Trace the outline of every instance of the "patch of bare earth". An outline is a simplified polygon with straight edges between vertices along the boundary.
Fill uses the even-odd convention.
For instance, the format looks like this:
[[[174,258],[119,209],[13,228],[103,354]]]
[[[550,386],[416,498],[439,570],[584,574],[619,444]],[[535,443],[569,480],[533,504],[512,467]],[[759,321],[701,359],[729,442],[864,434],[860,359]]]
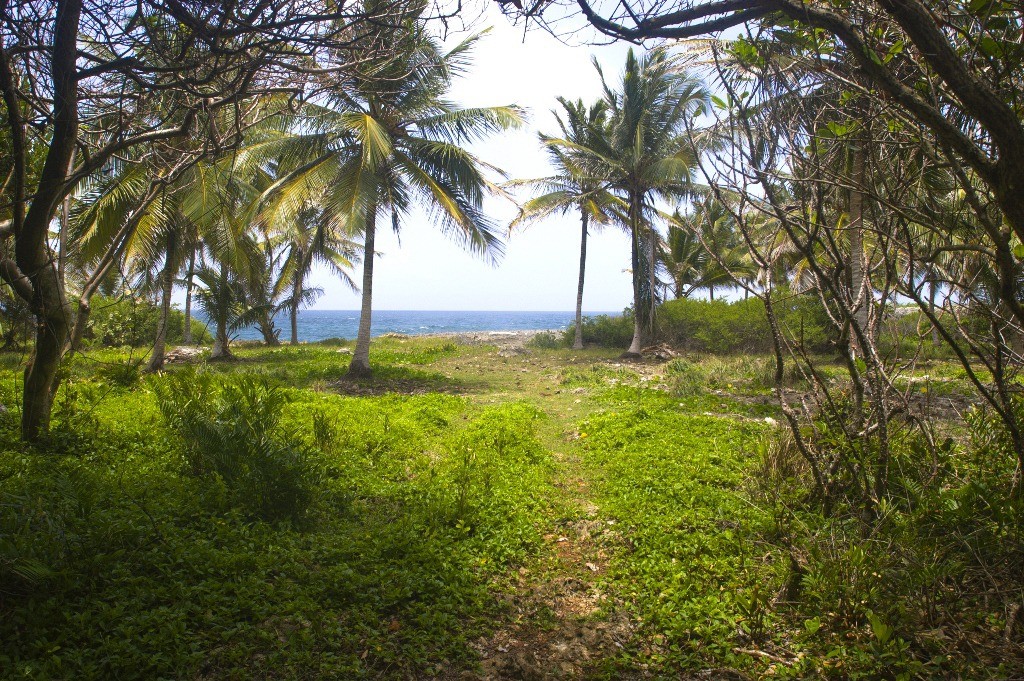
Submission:
[[[465,394],[467,391],[464,386],[454,383],[437,380],[428,380],[409,378],[381,379],[356,379],[342,378],[330,384],[331,388],[339,394],[349,396],[372,397],[390,394],[413,395],[423,395],[432,393]]]
[[[602,546],[609,527],[605,522],[593,516],[565,523],[558,528],[559,533],[544,537],[551,547],[551,564],[535,583],[528,572],[521,574],[513,624],[474,644],[481,656],[480,672],[464,674],[463,678],[480,679],[520,679],[525,681],[581,678],[588,668],[602,658],[613,655],[631,639],[634,627],[625,614],[612,603],[596,582],[597,574],[606,569],[607,551]]]

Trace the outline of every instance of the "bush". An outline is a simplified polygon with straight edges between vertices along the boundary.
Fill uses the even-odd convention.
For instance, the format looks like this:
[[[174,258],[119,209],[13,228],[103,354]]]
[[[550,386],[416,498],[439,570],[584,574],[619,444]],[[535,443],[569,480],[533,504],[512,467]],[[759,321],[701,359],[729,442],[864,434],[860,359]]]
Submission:
[[[103,346],[114,347],[128,346],[135,347],[151,346],[155,342],[160,313],[160,307],[148,301],[127,298],[95,296],[91,303],[92,310],[86,332],[86,337]],[[172,344],[183,342],[184,313],[172,307],[168,316],[167,343]],[[194,317],[191,321],[193,341],[202,344],[211,343],[213,339],[205,325]]]
[[[655,342],[666,343],[684,351],[719,354],[749,353],[766,354],[773,352],[772,337],[763,301],[757,298],[731,302],[722,300],[710,301],[683,298],[665,302],[658,309],[656,316]],[[829,320],[818,299],[810,295],[786,296],[775,303],[775,310],[782,331],[812,352],[822,352],[833,348]],[[583,334],[585,343],[608,347],[625,348],[629,346],[634,332],[632,311],[627,309],[622,316],[584,317]],[[575,325],[571,325],[563,334],[563,343],[571,345],[575,332]]]
[[[634,332],[632,311],[628,309],[620,316],[601,315],[594,317],[583,317],[583,340],[585,344],[592,344],[604,347],[627,348],[630,344]],[[564,333],[562,342],[566,346],[571,345],[575,337],[575,324],[571,324]]]
[[[543,332],[535,335],[526,343],[527,347],[547,350],[564,348],[571,344],[571,337],[568,343],[564,335],[560,337],[552,332]]]
[[[282,411],[287,399],[284,392],[261,378],[249,375],[234,379],[219,389],[212,374],[189,369],[169,376],[153,384],[161,411],[167,423],[183,440],[186,459],[192,473],[199,476],[214,477],[223,482],[230,501],[255,516],[265,520],[303,521],[313,497],[316,481],[308,450],[296,438],[284,436],[279,427]]]
[[[688,351],[721,354],[745,353],[766,354],[773,351],[772,336],[763,300],[756,298],[732,302],[679,299],[667,302],[660,306],[656,319],[656,331],[658,340]],[[776,303],[775,310],[782,331],[811,351],[820,352],[829,348],[828,320],[817,299],[810,296],[795,296]]]

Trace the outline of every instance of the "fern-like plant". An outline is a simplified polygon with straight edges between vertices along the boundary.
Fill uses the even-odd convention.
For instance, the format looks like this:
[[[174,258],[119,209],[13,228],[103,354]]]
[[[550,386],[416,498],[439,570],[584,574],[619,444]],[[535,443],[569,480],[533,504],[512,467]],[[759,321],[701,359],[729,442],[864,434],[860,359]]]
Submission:
[[[253,515],[267,521],[286,520],[297,522],[305,520],[316,486],[316,475],[309,451],[281,429],[280,417],[287,400],[285,393],[262,378],[250,375],[231,379],[221,387],[210,373],[189,368],[153,383],[161,411],[167,423],[182,439],[187,462],[192,475],[215,476],[222,480],[233,502]]]

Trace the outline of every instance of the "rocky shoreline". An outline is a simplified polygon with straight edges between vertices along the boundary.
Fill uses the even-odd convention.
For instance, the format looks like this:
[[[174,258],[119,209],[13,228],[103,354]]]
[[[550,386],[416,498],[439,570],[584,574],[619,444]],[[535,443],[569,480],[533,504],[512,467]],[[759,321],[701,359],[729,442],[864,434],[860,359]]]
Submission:
[[[462,345],[494,345],[500,348],[520,348],[524,347],[539,334],[552,334],[560,337],[563,331],[558,329],[538,329],[534,330],[452,332],[410,335],[394,334],[385,334],[384,337],[399,338],[436,338],[450,340]]]

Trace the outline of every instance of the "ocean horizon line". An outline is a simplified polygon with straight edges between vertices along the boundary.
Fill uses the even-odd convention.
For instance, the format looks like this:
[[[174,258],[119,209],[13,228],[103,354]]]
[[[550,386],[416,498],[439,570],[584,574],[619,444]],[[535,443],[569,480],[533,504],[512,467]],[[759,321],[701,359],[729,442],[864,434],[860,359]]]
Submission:
[[[436,313],[454,313],[458,314],[473,313],[505,313],[528,314],[568,314],[575,315],[575,310],[538,310],[478,309],[470,310],[426,309],[373,308],[372,313],[384,312]],[[299,310],[300,314],[304,312],[331,312],[360,313],[360,309],[320,308],[306,308]],[[583,310],[582,315],[605,314],[622,314],[622,310],[613,311],[605,310]]]
[[[475,310],[390,310],[380,309],[373,311],[371,319],[371,335],[376,336],[392,333],[411,335],[424,335],[452,333],[501,331],[564,331],[575,322],[575,311]],[[312,342],[334,338],[352,338],[357,335],[360,315],[359,310],[336,310],[300,309],[297,321],[298,340]],[[290,334],[290,321],[287,314],[277,314],[274,321],[279,338],[288,338]],[[258,329],[251,327],[237,331],[236,338],[258,340],[263,336]],[[586,311],[584,317],[608,314],[617,315],[621,312]]]

